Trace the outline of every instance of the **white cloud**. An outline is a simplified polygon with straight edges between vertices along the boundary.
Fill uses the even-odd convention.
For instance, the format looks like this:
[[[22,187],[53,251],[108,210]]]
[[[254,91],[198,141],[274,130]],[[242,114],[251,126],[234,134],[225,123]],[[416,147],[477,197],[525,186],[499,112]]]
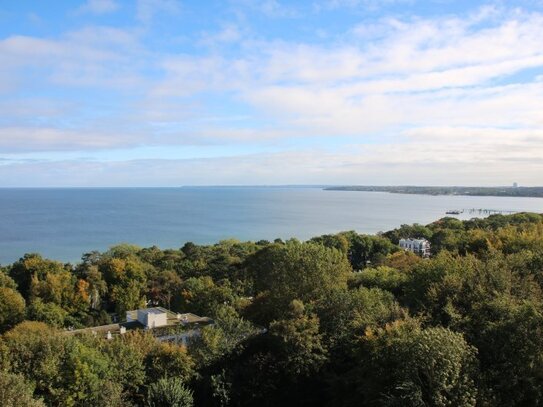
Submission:
[[[0,129],[0,150],[4,153],[51,151],[89,150],[119,148],[137,144],[143,141],[143,136],[132,134],[125,135],[108,131],[72,130],[44,127],[4,127]]]
[[[104,14],[111,13],[117,10],[119,6],[116,1],[112,0],[87,0],[78,10],[79,13]]]
[[[61,38],[49,39],[18,35],[10,36],[0,41],[0,52],[2,56],[2,68],[5,72],[4,79],[8,82],[22,80],[26,74],[25,67],[40,71],[40,77],[46,86],[48,80],[56,85],[81,86],[101,86],[111,88],[132,87],[145,82],[143,75],[138,72],[149,53],[139,45],[137,33],[108,27],[92,26],[77,31],[66,33]]]
[[[241,92],[247,101],[306,134],[359,134],[361,138],[368,132],[390,131],[401,126],[441,125],[510,126],[530,126],[541,125],[541,109],[543,105],[543,87],[529,77],[517,84],[502,86],[497,82],[528,69],[543,68],[543,16],[536,14],[516,14],[503,16],[497,24],[475,30],[470,24],[457,19],[388,23],[400,27],[379,40],[362,49],[350,45],[333,49],[279,44],[271,47],[259,62],[264,68],[259,69],[258,83],[251,83]],[[254,62],[253,67],[258,70],[258,64]]]
[[[242,7],[259,12],[269,17],[292,18],[301,16],[300,11],[292,4],[295,2],[288,2],[276,0],[229,0],[238,10]]]
[[[208,46],[221,46],[225,44],[233,43],[237,42],[242,38],[242,34],[239,28],[235,25],[230,24],[225,26],[217,32],[211,33],[204,33],[200,41],[203,45]]]
[[[179,12],[180,8],[180,2],[177,0],[137,0],[136,11],[136,18],[140,21],[144,23],[149,23],[153,18],[156,14],[165,13],[171,13],[175,14]]]
[[[363,7],[367,9],[374,10],[382,8],[390,5],[397,4],[414,4],[417,0],[322,0],[314,2],[313,6],[316,11],[344,8],[356,8]]]
[[[203,184],[218,169],[227,166],[215,183],[234,183],[248,170],[253,176],[252,182],[304,183],[309,182],[357,182],[357,174],[381,175],[381,182],[401,183],[401,175],[423,165],[429,169],[425,183],[458,170],[460,180],[469,180],[468,171],[476,171],[479,182],[510,174],[532,174],[523,183],[536,182],[543,155],[543,80],[534,70],[543,69],[543,14],[486,7],[465,17],[391,19],[386,19],[366,30],[346,27],[347,34],[326,45],[263,39],[235,24],[224,24],[215,31],[196,34],[195,43],[204,46],[197,54],[156,52],[145,47],[139,32],[92,26],[51,40],[17,35],[0,41],[3,87],[18,81],[26,67],[38,67],[46,72],[39,80],[64,87],[102,87],[106,92],[120,92],[128,100],[98,126],[88,126],[93,118],[66,129],[53,120],[63,114],[57,109],[46,110],[43,101],[28,111],[30,125],[23,126],[24,112],[19,108],[15,122],[0,128],[0,149],[12,151],[41,151],[127,148],[131,146],[238,143],[245,146],[272,145],[284,150],[288,139],[311,139],[316,146],[325,138],[332,146],[335,138],[346,137],[353,142],[348,151],[334,153],[304,149],[277,155],[247,156],[210,161],[103,163],[82,164],[81,172],[108,174],[100,182],[120,182],[125,173],[149,166],[151,174],[169,170],[188,178],[163,179],[165,183],[186,183],[190,175]],[[140,0],[137,13],[141,21],[149,22],[157,11],[179,10],[177,2]],[[34,112],[42,112],[50,122],[36,124]],[[229,114],[244,118],[238,124],[228,120]],[[229,103],[240,105],[239,111],[228,112]],[[72,168],[76,163],[57,163],[61,168]],[[235,52],[225,50],[230,43],[238,45]],[[220,103],[226,112],[214,111]]]
[[[411,144],[406,145],[392,144],[336,153],[319,150],[297,151],[212,158],[179,160],[73,161],[26,162],[0,165],[1,186],[72,186],[76,185],[93,186],[163,186],[237,184],[320,184],[331,183],[358,184],[413,184],[442,185],[452,182],[465,185],[494,185],[501,180],[518,180],[524,185],[536,185],[540,183],[539,175],[543,170],[543,164],[540,158],[541,148],[533,152],[522,150],[507,152],[512,146],[506,145],[487,145],[484,150],[476,144],[463,146],[433,145],[421,149]]]

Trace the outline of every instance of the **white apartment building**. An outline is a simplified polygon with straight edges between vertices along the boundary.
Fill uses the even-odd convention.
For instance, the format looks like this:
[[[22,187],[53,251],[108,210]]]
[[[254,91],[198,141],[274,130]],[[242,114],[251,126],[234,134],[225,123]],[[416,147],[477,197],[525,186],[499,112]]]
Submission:
[[[406,251],[410,251],[421,256],[425,258],[429,257],[431,252],[430,243],[427,239],[416,239],[408,238],[406,239],[400,239],[399,246]]]

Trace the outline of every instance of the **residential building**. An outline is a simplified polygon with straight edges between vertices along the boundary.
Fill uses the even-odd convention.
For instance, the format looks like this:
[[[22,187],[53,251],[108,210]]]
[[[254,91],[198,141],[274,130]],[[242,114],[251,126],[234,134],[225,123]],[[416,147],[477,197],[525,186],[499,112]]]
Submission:
[[[211,325],[215,322],[207,317],[201,317],[191,313],[178,314],[161,307],[153,307],[127,311],[126,314],[126,321],[119,323],[81,329],[76,330],[66,331],[67,334],[76,334],[88,332],[98,335],[106,339],[113,339],[114,336],[122,335],[131,330],[143,329],[150,330],[157,340],[162,341],[168,341],[180,343],[187,345],[190,338],[197,337],[200,333],[200,327],[207,325]]]
[[[426,239],[422,239],[404,238],[399,240],[399,246],[406,251],[410,251],[420,256],[425,258],[430,257],[431,251],[430,242]]]
[[[135,310],[131,311],[127,311],[126,316],[126,321],[129,322],[138,321],[145,329],[149,329],[168,325],[168,310],[160,307],[155,307],[149,308]]]

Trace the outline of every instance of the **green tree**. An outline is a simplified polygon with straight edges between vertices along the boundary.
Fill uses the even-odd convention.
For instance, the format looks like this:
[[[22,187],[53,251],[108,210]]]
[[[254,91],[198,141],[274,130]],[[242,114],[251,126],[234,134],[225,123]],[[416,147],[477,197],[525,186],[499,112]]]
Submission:
[[[59,369],[60,381],[54,391],[60,403],[67,406],[91,406],[95,405],[102,400],[102,394],[105,384],[108,380],[110,375],[109,362],[106,356],[97,349],[93,347],[87,346],[76,339],[72,337],[65,341],[61,368]]]
[[[103,350],[108,356],[110,360],[111,376],[112,381],[121,385],[123,390],[129,395],[130,399],[136,403],[140,403],[144,396],[144,390],[146,379],[146,361],[149,355],[157,345],[156,340],[150,332],[140,331],[129,331],[123,335],[114,337],[111,341],[102,341]]]
[[[390,325],[386,328],[367,332],[360,350],[359,366],[352,375],[356,384],[355,397],[351,399],[349,405],[365,404],[371,406],[385,405],[396,406],[475,406],[477,395],[475,380],[477,373],[476,350],[466,342],[462,335],[441,327],[421,329],[410,323],[402,322]]]
[[[21,295],[18,292],[11,288],[5,287],[0,287],[0,332],[4,332],[23,320],[25,315],[25,301]]]
[[[147,398],[147,405],[150,407],[191,407],[194,405],[193,394],[191,390],[187,388],[181,379],[174,377],[166,377],[160,379],[149,387]]]
[[[27,309],[27,319],[33,321],[38,321],[47,323],[49,325],[57,327],[63,327],[68,314],[63,308],[58,305],[54,303],[45,303],[38,298],[33,301]]]
[[[334,248],[348,255],[351,246],[349,238],[351,234],[355,234],[355,232],[345,232],[340,234],[332,235],[324,235],[310,239],[310,242],[321,244],[329,248]]]
[[[30,287],[30,302],[38,298],[45,302],[48,302],[56,304],[68,310],[74,310],[77,308],[76,303],[76,284],[77,280],[73,273],[65,270],[61,270],[54,272],[46,272],[41,278],[37,276],[33,276]]]
[[[471,341],[479,350],[479,357],[481,365],[482,375],[480,383],[484,392],[480,405],[498,405],[508,407],[519,406],[540,405],[543,401],[543,313],[540,305],[528,302],[516,304],[506,297],[485,303],[476,309],[468,335]]]
[[[403,224],[398,228],[391,231],[385,232],[384,236],[390,239],[394,244],[398,244],[400,239],[405,238],[420,238],[431,239],[433,232],[429,227],[425,226],[416,223],[412,225]]]
[[[17,284],[18,290],[27,301],[30,297],[30,290],[32,281],[40,281],[44,280],[48,274],[55,274],[65,271],[64,266],[58,262],[44,259],[38,254],[32,253],[34,254],[27,254],[12,265],[9,272],[10,276]]]
[[[391,293],[377,288],[362,288],[345,291],[338,291],[319,302],[315,309],[320,321],[320,329],[323,334],[323,339],[334,354],[333,358],[337,360],[344,356],[347,360],[351,359],[351,349],[353,341],[363,335],[367,328],[377,328],[405,316],[405,312],[400,306]],[[338,363],[348,363],[342,360]]]
[[[33,396],[34,390],[34,386],[27,381],[24,376],[10,373],[0,370],[0,405],[3,407],[18,407],[22,406],[27,407],[45,407],[45,405],[41,399],[35,399]]]
[[[145,295],[147,286],[147,278],[145,264],[142,262],[130,252],[132,246],[120,246],[115,248],[120,250],[120,253],[113,252],[120,257],[107,257],[100,265],[100,270],[109,288],[109,299],[118,315],[124,316],[126,311],[143,307],[146,301]]]
[[[299,379],[309,376],[318,372],[327,359],[327,351],[323,344],[322,337],[319,331],[319,321],[316,315],[307,313],[302,302],[295,299],[290,306],[289,314],[290,318],[274,321],[270,324],[269,335],[270,346],[272,352],[277,359],[282,372],[293,380]]]
[[[400,296],[409,278],[408,274],[390,267],[384,266],[380,266],[375,268],[367,268],[355,275],[350,283],[351,286],[361,286],[369,288],[378,288],[389,291]]]
[[[422,262],[413,269],[405,286],[402,301],[407,304],[412,312],[416,314],[423,312],[430,314],[434,323],[445,326],[458,323],[469,310],[473,301],[478,301],[483,298],[485,293],[492,295],[492,290],[497,289],[503,292],[505,281],[502,274],[497,272],[493,275],[486,272],[483,263],[478,259],[471,255],[465,257],[445,252],[439,254],[430,260]]]
[[[466,247],[468,243],[468,237],[465,231],[460,229],[454,229],[443,228],[435,230],[431,240],[432,254],[436,254],[445,250],[454,253],[458,253],[462,254],[466,253]]]
[[[83,263],[75,270],[78,276],[88,283],[88,287],[87,290],[89,298],[89,304],[91,308],[96,310],[101,308],[102,302],[108,291],[107,284],[102,275],[97,264],[87,263]]]
[[[290,303],[296,299],[308,304],[325,297],[332,291],[346,289],[348,279],[351,274],[352,270],[345,254],[335,249],[330,249],[323,246],[311,243],[304,243],[290,242],[283,245],[275,244],[264,248],[248,260],[248,267],[253,275],[255,290],[261,294],[253,306],[256,318],[263,323],[267,323],[275,319],[281,319]]]
[[[6,270],[2,268],[0,268],[0,287],[5,287],[17,290],[17,285],[15,281],[8,275]]]
[[[424,261],[422,257],[410,251],[400,250],[388,255],[382,262],[383,266],[391,267],[392,268],[406,273],[410,271],[418,264],[423,261]]]
[[[393,244],[390,240],[381,236],[361,235],[357,235],[352,239],[349,258],[354,270],[361,270],[370,265],[376,265],[383,261],[389,254],[399,250],[397,246]]]
[[[242,349],[245,342],[256,334],[258,330],[252,323],[240,317],[232,307],[228,306],[223,306],[217,310],[213,326],[206,326],[201,329],[200,335],[190,341],[189,352],[193,356],[199,367],[208,366],[220,359],[234,352]]]
[[[215,284],[212,278],[208,276],[202,277],[193,277],[186,280],[182,283],[179,297],[174,301],[175,305],[174,310],[182,312],[191,312],[203,316],[214,317],[219,308],[226,304],[232,305],[234,301],[234,295],[230,287],[223,285],[219,285]]]
[[[81,405],[96,405],[102,398],[102,392],[109,375],[109,362],[106,356],[97,349],[83,343],[76,337],[60,333],[42,323],[25,321],[4,334],[4,357],[13,373],[22,374],[30,381],[36,384],[36,394],[42,396],[47,404],[52,405],[72,406]]]
[[[54,334],[53,329],[44,323],[38,322],[24,321],[3,335],[3,343],[5,346],[1,349],[6,360],[12,371],[22,374],[29,379],[37,384],[37,388],[39,392],[46,392],[49,383],[55,381],[58,372],[59,358],[63,352],[60,342],[51,341],[51,338]]]
[[[162,377],[169,376],[180,378],[185,383],[190,380],[194,373],[194,362],[187,352],[185,347],[174,344],[166,343],[160,343],[146,356],[146,362],[147,380],[156,381]]]
[[[154,278],[149,281],[149,298],[155,303],[170,309],[172,308],[172,299],[181,292],[182,279],[173,271],[167,270],[158,273]]]

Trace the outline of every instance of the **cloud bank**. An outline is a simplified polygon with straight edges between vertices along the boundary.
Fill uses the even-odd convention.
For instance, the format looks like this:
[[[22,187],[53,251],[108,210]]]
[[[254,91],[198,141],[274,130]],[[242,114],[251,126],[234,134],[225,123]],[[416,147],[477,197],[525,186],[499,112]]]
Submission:
[[[481,5],[453,14],[380,13],[370,18],[346,19],[350,24],[331,31],[321,17],[324,10],[376,9],[371,2],[327,2],[305,10],[286,8],[280,3],[233,2],[222,10],[221,21],[200,28],[180,29],[180,25],[205,16],[176,1],[140,0],[133,10],[133,20],[113,26],[87,23],[56,35],[39,36],[15,32],[0,38],[0,157],[0,186],[81,185],[282,184],[288,183],[441,184],[492,185],[518,181],[525,184],[542,184],[543,140],[543,12],[536,7],[508,7]],[[234,154],[193,158],[150,157],[146,160],[131,160],[124,153],[130,149],[161,148],[181,151],[192,146],[228,147]],[[89,1],[79,8],[94,16],[118,12],[118,5],[111,1]],[[251,21],[263,16],[277,31],[267,32]],[[169,14],[172,21],[158,28],[155,16]],[[302,33],[288,34],[288,23],[303,26]],[[73,154],[92,158],[88,161],[72,160]],[[40,161],[16,161],[39,156]]]

